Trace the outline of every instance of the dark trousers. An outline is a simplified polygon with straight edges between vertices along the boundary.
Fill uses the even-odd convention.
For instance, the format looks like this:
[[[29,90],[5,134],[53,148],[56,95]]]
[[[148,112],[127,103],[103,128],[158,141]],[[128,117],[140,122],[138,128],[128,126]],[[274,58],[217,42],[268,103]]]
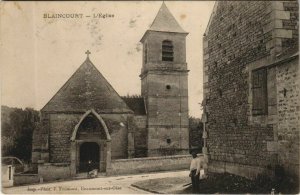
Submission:
[[[192,188],[194,193],[199,193],[199,174],[196,175],[196,170],[192,170],[191,173]]]

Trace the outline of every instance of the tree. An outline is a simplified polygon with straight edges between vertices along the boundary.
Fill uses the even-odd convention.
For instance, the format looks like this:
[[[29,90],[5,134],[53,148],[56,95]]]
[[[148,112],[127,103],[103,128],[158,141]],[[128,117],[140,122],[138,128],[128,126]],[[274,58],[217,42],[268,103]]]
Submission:
[[[26,108],[23,110],[19,108],[10,108],[6,106],[1,107],[2,113],[1,111],[2,121],[1,125],[2,135],[2,156],[14,156],[19,158],[25,161],[30,161],[31,157],[32,141],[32,137],[33,131],[36,126],[36,124],[39,120],[39,115],[37,111],[31,108]]]
[[[202,136],[203,130],[203,124],[201,121],[201,119],[193,117],[189,117],[189,136],[190,150],[196,150],[196,151],[201,153],[202,152],[203,142]]]

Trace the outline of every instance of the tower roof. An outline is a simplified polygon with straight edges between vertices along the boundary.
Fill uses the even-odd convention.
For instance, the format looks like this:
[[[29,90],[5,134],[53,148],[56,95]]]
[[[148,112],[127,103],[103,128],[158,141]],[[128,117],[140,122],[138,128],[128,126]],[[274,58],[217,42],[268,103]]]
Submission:
[[[163,2],[154,20],[149,29],[149,30],[156,31],[171,32],[186,33],[178,23],[167,7],[164,2]]]
[[[50,100],[42,109],[41,111],[45,111],[78,112],[84,112],[88,110],[93,109],[100,113],[127,113],[132,111],[104,77],[93,64],[87,55],[87,59],[83,63],[69,79]]]
[[[167,7],[164,2],[163,2],[155,18],[150,27],[145,33],[140,41],[143,42],[145,38],[147,33],[151,31],[165,32],[169,32],[182,33],[186,35],[189,33],[185,31],[182,28],[171,13]]]

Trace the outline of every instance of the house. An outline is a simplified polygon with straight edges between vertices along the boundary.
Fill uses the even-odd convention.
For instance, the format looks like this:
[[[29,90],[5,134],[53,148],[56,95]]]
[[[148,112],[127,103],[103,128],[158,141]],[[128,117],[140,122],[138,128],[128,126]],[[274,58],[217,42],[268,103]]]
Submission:
[[[275,172],[281,169],[288,175],[299,177],[299,130],[300,126],[299,77],[299,50],[298,1],[221,1],[216,3],[203,39],[204,58],[203,63],[204,81],[204,110],[203,119],[205,119],[205,146],[204,151],[208,161],[208,170],[212,171],[232,173],[250,178],[256,177],[260,172]]]

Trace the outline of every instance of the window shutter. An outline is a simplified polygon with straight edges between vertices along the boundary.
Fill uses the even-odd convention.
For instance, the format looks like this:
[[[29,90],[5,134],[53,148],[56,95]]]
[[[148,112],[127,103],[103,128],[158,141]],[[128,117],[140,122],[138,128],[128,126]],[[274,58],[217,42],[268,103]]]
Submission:
[[[252,92],[253,98],[252,107],[252,111],[253,115],[262,115],[267,114],[267,69],[260,69],[252,72]]]
[[[162,43],[162,61],[173,61],[173,46],[172,41],[166,40],[165,39]]]

